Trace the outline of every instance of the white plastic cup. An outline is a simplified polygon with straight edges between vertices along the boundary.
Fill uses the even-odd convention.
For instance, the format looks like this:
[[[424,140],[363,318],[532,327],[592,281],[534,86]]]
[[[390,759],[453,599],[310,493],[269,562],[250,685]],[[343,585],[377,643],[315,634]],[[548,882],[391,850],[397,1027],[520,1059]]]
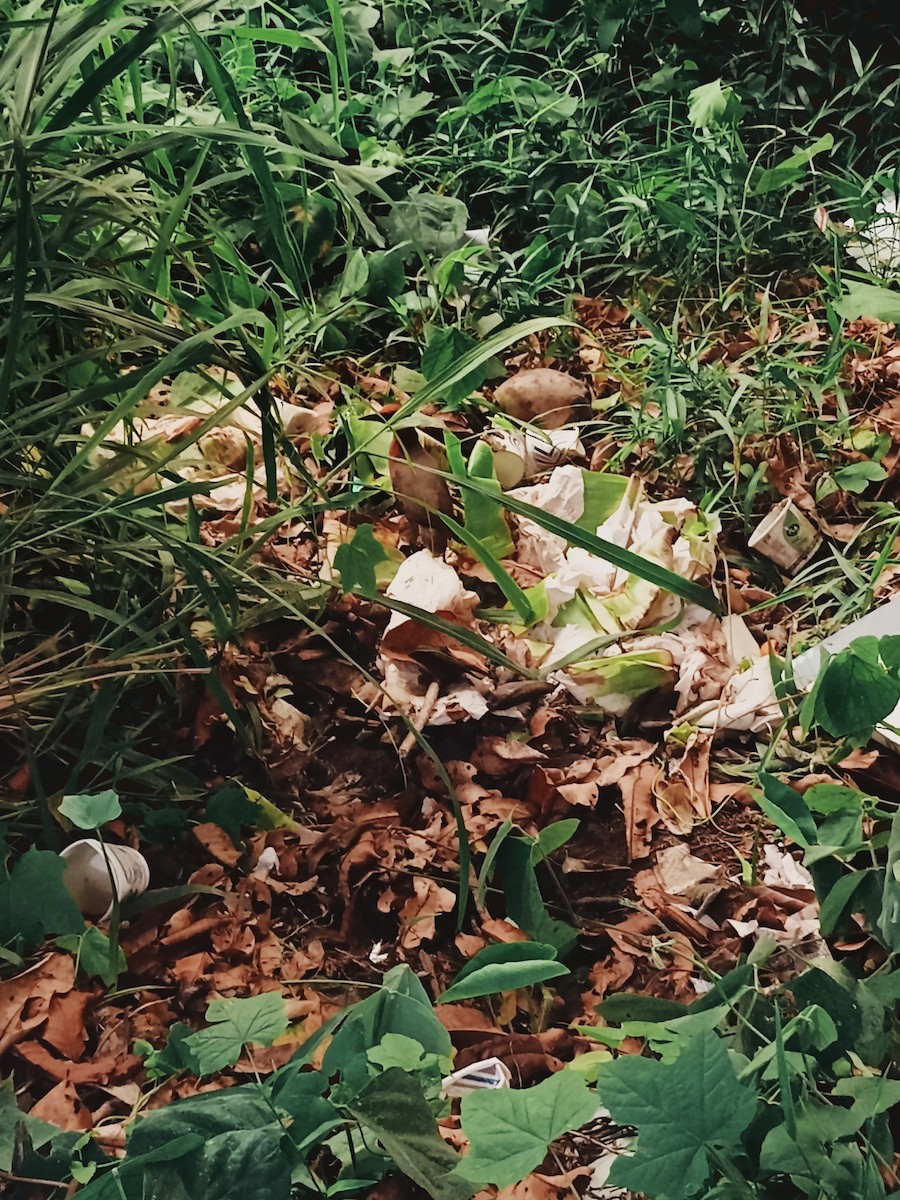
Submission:
[[[129,847],[104,843],[92,839],[74,841],[60,852],[67,863],[62,882],[72,895],[84,915],[99,921],[109,920],[116,896],[120,904],[129,897],[143,893],[150,884],[149,864],[140,852]]]

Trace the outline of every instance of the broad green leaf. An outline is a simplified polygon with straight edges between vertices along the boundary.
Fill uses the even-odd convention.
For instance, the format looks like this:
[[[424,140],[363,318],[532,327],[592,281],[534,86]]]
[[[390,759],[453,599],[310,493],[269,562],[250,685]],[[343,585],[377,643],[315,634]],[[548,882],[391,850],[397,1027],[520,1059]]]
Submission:
[[[388,555],[374,535],[373,527],[369,524],[363,524],[357,527],[351,540],[340,544],[335,553],[334,566],[340,577],[342,590],[346,593],[358,590],[367,595],[376,593],[376,568],[381,563],[387,561]]]
[[[900,953],[900,811],[894,816],[891,826],[882,898],[882,910],[878,922],[878,929],[885,944],[892,953]]]
[[[280,992],[270,991],[244,999],[237,998],[214,1000],[209,1005],[205,1016],[211,1027],[192,1034],[184,1039],[183,1046],[190,1057],[191,1066],[195,1073],[201,1076],[213,1074],[236,1062],[246,1045],[268,1046],[289,1027],[283,998]]]
[[[423,192],[395,202],[384,222],[385,227],[394,244],[409,242],[418,250],[427,254],[443,255],[456,247],[464,236],[468,215],[466,205],[459,199],[449,196]]]
[[[808,807],[801,796],[786,784],[765,772],[761,772],[759,778],[764,790],[763,796],[758,796],[757,801],[765,813],[778,827],[798,845],[805,849],[817,842],[817,833],[815,823]]]
[[[858,1129],[870,1118],[890,1110],[900,1103],[900,1080],[879,1076],[863,1076],[838,1080],[832,1091],[833,1096],[850,1097],[853,1102],[851,1112],[859,1121]]]
[[[883,974],[876,974],[866,980],[866,986],[869,992],[886,1008],[892,1008],[900,1002],[900,968]]]
[[[210,794],[204,814],[206,820],[217,825],[227,833],[236,847],[241,847],[242,827],[255,828],[258,815],[257,807],[252,804],[243,786],[234,781],[228,781],[215,788]]]
[[[597,528],[613,514],[630,488],[633,496],[637,496],[638,489],[635,478],[600,471],[582,470],[582,476],[584,487],[584,505],[582,513],[576,522],[577,526],[591,534],[596,534]]]
[[[799,1106],[795,1136],[791,1137],[785,1126],[777,1125],[766,1135],[759,1153],[760,1170],[764,1178],[771,1175],[788,1175],[804,1196],[846,1198],[853,1197],[862,1200],[883,1200],[885,1193],[873,1155],[864,1160],[857,1144],[840,1144],[838,1139],[848,1137],[855,1119],[849,1112],[835,1105],[828,1105],[810,1097]]]
[[[121,947],[117,946],[114,957],[112,953],[112,943],[105,933],[95,926],[89,924],[81,935],[69,934],[56,938],[56,944],[76,957],[79,969],[90,978],[98,978],[108,986],[112,986],[127,969],[127,960]]]
[[[701,34],[703,27],[702,17],[698,0],[666,0],[666,8],[679,30],[689,37],[696,38]]]
[[[831,659],[828,663],[818,688],[813,719],[826,732],[836,737],[861,736],[876,727],[878,723],[890,714],[900,700],[900,682],[876,662],[869,661],[864,655],[865,648],[857,642]]]
[[[61,1132],[58,1127],[33,1117],[21,1111],[18,1106],[12,1078],[0,1080],[0,1171],[9,1172],[12,1168],[16,1142],[17,1125],[24,1127],[35,1150],[41,1149]]]
[[[81,934],[85,927],[84,920],[72,896],[63,884],[66,862],[56,853],[31,848],[16,862],[10,875],[0,879],[0,945],[14,943],[21,939],[26,947],[37,945],[48,934]]]
[[[445,1003],[514,990],[568,974],[569,970],[556,960],[556,951],[552,945],[532,942],[518,942],[487,946],[474,955],[458,974],[454,982],[439,998],[438,1003]]]
[[[596,1050],[578,1054],[574,1059],[564,1065],[563,1069],[576,1073],[588,1083],[596,1083],[600,1072],[608,1062],[614,1061],[612,1053],[607,1050]]]
[[[456,327],[451,326],[437,329],[431,332],[421,358],[421,368],[426,380],[430,382],[449,372],[464,355],[478,349],[478,344],[472,337]],[[483,362],[462,377],[445,386],[440,395],[446,406],[451,408],[460,403],[483,384],[488,375],[488,362]]]
[[[804,803],[813,811],[822,815],[850,812],[856,814],[860,812],[864,794],[857,789],[829,783],[821,783],[808,788],[803,794]]]
[[[95,1174],[86,1187],[79,1190],[78,1196],[87,1200],[145,1200],[152,1195],[160,1195],[156,1187],[160,1187],[167,1200],[195,1200],[188,1193],[175,1172],[166,1170],[166,1164],[175,1164],[195,1154],[203,1148],[203,1139],[195,1133],[178,1136],[146,1154],[128,1156],[111,1170]]]
[[[823,937],[831,936],[845,917],[849,916],[854,910],[851,903],[856,892],[872,874],[872,869],[843,874],[828,891],[821,903],[819,912],[820,930]]]
[[[881,464],[870,461],[858,461],[834,471],[834,479],[840,488],[858,495],[864,494],[868,489],[871,483],[884,481],[888,476],[888,472]]]
[[[740,1145],[740,1138],[756,1111],[756,1094],[739,1082],[724,1042],[712,1031],[695,1034],[670,1066],[638,1056],[623,1056],[602,1070],[598,1098],[618,1124],[636,1126],[638,1138],[635,1156],[616,1160],[609,1181],[649,1196],[664,1196],[668,1200],[686,1200],[700,1191],[711,1175],[709,1152],[734,1153]]]
[[[538,864],[564,845],[573,837],[579,828],[580,822],[576,817],[557,821],[539,831],[531,850],[531,860],[534,865]]]
[[[834,145],[834,136],[829,132],[819,138],[804,150],[797,151],[773,167],[760,170],[751,189],[753,194],[761,195],[790,185],[805,176],[804,168],[816,155],[831,150]]]
[[[449,1060],[452,1056],[452,1044],[448,1033],[438,1020],[428,997],[415,975],[405,965],[393,969],[384,976],[383,985],[379,991],[354,1005],[334,1033],[323,1060],[323,1069],[328,1077],[339,1075],[347,1093],[353,1094],[367,1085],[370,1075],[368,1052],[380,1044],[388,1033],[398,1033],[417,1041],[427,1054],[434,1054]]]
[[[555,947],[559,958],[563,958],[574,948],[579,932],[567,923],[552,918],[548,913],[541,894],[531,856],[532,843],[530,839],[519,837],[507,837],[499,847],[495,861],[501,876],[508,916],[522,929],[526,930],[537,942],[547,943]]]
[[[878,644],[879,657],[886,668],[893,673],[900,673],[900,635],[885,635],[879,639]]]
[[[168,1105],[140,1117],[131,1128],[128,1140],[128,1151],[137,1155],[154,1153],[181,1136],[193,1134],[206,1140],[227,1132],[243,1129],[261,1129],[277,1123],[268,1099],[256,1085],[249,1084],[175,1101]]]
[[[471,1142],[471,1153],[461,1160],[456,1173],[475,1183],[509,1187],[521,1181],[542,1162],[551,1143],[564,1134],[581,1127],[593,1118],[598,1108],[598,1099],[576,1072],[562,1071],[533,1087],[521,1090],[503,1089],[471,1093],[463,1097],[461,1108],[462,1129]]]
[[[190,1200],[247,1200],[248,1195],[273,1200],[288,1200],[291,1194],[289,1164],[281,1148],[283,1129],[260,1087],[248,1084],[176,1102],[137,1120],[128,1141],[129,1156],[165,1154],[166,1148],[182,1137],[201,1138],[201,1145],[182,1156],[171,1166],[161,1164],[151,1170],[143,1168],[147,1184],[156,1189],[143,1194],[164,1195],[164,1186],[173,1176],[182,1183]],[[119,1170],[128,1171],[128,1157]]]
[[[453,1171],[459,1160],[457,1155],[441,1137],[418,1080],[398,1067],[392,1067],[374,1078],[347,1107],[351,1114],[373,1133],[401,1171],[426,1191],[435,1200],[470,1200],[473,1189]]]
[[[606,1021],[618,1024],[628,1021],[657,1022],[661,1023],[678,1019],[687,1015],[689,1010],[685,1005],[660,997],[620,992],[607,997],[595,1009]]]
[[[158,1080],[187,1071],[196,1072],[196,1065],[190,1050],[187,1046],[187,1040],[192,1034],[192,1028],[178,1021],[169,1027],[166,1045],[156,1050],[152,1044],[142,1039],[137,1040],[134,1045],[135,1053],[143,1057],[145,1071],[149,1079]]]
[[[378,1046],[372,1048],[367,1051],[367,1060],[383,1068],[398,1067],[410,1073],[414,1073],[421,1068],[425,1055],[421,1043],[400,1033],[386,1033]]]
[[[459,439],[448,432],[445,437],[451,473],[458,482],[474,480],[480,484],[479,490],[463,489],[463,496],[465,529],[480,541],[495,558],[503,558],[513,554],[515,547],[503,511],[503,497],[494,469],[493,453],[487,444],[479,441],[472,451],[468,463],[464,463]]]
[[[94,794],[81,794],[64,797],[59,806],[59,813],[74,825],[83,830],[97,829],[120,816],[122,811],[117,794],[113,789]]]
[[[817,966],[809,969],[797,978],[801,1005],[818,1005],[827,1011],[835,1024],[839,1039],[837,1048],[852,1048],[868,1063],[880,1062],[887,1051],[890,1036],[885,1033],[883,1008],[880,999],[876,997],[868,982],[858,980],[848,968],[836,961],[822,958]]]
[[[900,322],[900,292],[888,288],[870,284],[854,282],[849,285],[844,295],[833,302],[833,306],[838,315],[846,321],[850,322],[862,317],[868,317],[878,320],[894,323]]]
[[[302,1149],[329,1135],[342,1120],[340,1113],[323,1094],[329,1089],[329,1079],[320,1071],[303,1071],[294,1066],[289,1066],[267,1081],[267,1086],[271,1088],[272,1102],[276,1108],[287,1113],[290,1118],[288,1134],[295,1146]]]
[[[263,830],[280,829],[298,829],[297,823],[261,794],[234,781],[228,781],[211,792],[204,815],[206,820],[216,824],[227,832],[235,846],[241,846],[241,831],[243,827]]]
[[[736,125],[741,115],[742,107],[732,87],[722,85],[720,78],[692,89],[688,97],[688,114],[691,125],[698,129],[708,129],[722,125]]]

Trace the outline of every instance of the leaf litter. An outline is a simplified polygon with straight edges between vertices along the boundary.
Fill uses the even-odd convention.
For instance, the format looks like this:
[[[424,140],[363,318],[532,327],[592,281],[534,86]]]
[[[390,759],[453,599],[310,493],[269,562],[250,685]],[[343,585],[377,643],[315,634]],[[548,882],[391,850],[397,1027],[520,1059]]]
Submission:
[[[380,375],[352,375],[365,408],[355,436],[377,486],[397,501],[367,524],[326,508],[319,526],[296,521],[270,528],[255,557],[322,594],[324,611],[316,628],[261,623],[226,645],[201,630],[216,687],[185,677],[178,738],[208,788],[235,787],[251,811],[220,808],[191,825],[192,844],[176,863],[164,841],[146,848],[155,886],[182,892],[128,917],[120,932],[127,987],[108,990],[58,950],[0,984],[0,1055],[32,1117],[74,1131],[95,1130],[101,1145],[117,1154],[132,1114],[279,1068],[308,1037],[396,963],[408,962],[436,997],[479,950],[537,937],[511,896],[512,878],[490,876],[456,929],[460,826],[479,864],[508,830],[535,843],[556,823],[575,817],[578,825],[543,865],[538,894],[550,913],[579,925],[581,938],[572,975],[545,991],[542,1011],[528,988],[505,995],[498,1006],[450,1003],[436,1009],[454,1044],[456,1069],[494,1056],[523,1085],[577,1087],[566,1067],[593,1044],[565,1026],[604,1027],[596,1006],[621,992],[689,1003],[758,943],[774,940],[771,976],[787,978],[824,950],[812,880],[793,848],[760,821],[750,788],[748,731],[773,729],[769,656],[796,634],[797,618],[777,605],[764,568],[721,571],[734,537],[715,514],[639,475],[604,474],[604,443],[583,433],[586,402],[603,407],[613,379],[604,328],[619,342],[627,313],[586,301],[578,365],[547,367],[544,345],[512,361],[510,378],[489,396],[501,416],[449,420],[429,411],[398,444],[410,471],[390,473],[383,399],[409,397]],[[159,464],[196,490],[167,506],[177,520],[197,505],[201,540],[219,546],[270,518],[261,424],[227,375],[184,376],[150,398],[141,424],[109,434],[95,453],[121,487],[163,488]],[[748,463],[765,462],[768,482],[844,545],[864,537],[867,519],[850,487],[822,487],[827,468],[786,436],[747,445]],[[888,325],[858,321],[846,376],[873,436],[885,436],[883,497],[896,496],[899,415],[896,405],[897,348]],[[503,1200],[581,1195],[617,1141],[616,1127],[593,1138],[587,1106],[553,1169],[523,1143],[528,1178],[478,1173],[477,1144],[469,1168]],[[275,383],[279,420],[294,452],[278,461],[282,500],[295,495],[303,472],[320,480],[313,439],[333,436],[336,381],[312,402]],[[644,1187],[660,1155],[675,1154],[687,1178],[718,1137],[715,1114],[698,1114],[686,1136],[668,1102],[628,1169],[628,1183]],[[727,595],[729,616],[672,591],[610,562],[539,517],[546,514],[696,586]],[[630,1074],[659,1065],[626,1057],[611,1116],[623,1127],[648,1120],[629,1103]],[[739,1120],[742,1098],[714,1046],[696,1043],[715,1088],[731,1089],[728,1120]],[[173,1028],[183,1028],[182,1063],[194,1068],[146,1088]],[[884,752],[856,750],[839,768],[854,774],[884,767]],[[233,998],[254,999],[261,1016],[245,1027],[228,1024]],[[454,505],[430,502],[423,479],[439,471]],[[883,563],[873,594],[892,592],[892,569]],[[464,520],[465,540],[437,521],[440,513]],[[458,1146],[466,1140],[453,1123],[442,1132]],[[735,682],[747,675],[765,701]]]

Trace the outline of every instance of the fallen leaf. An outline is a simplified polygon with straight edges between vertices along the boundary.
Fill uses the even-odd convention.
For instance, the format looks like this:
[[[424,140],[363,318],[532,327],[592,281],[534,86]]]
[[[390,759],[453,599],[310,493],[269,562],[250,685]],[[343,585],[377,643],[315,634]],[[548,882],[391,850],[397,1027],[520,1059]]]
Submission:
[[[16,1047],[16,1053],[57,1081],[69,1081],[74,1084],[105,1083],[113,1079],[123,1079],[142,1065],[142,1060],[133,1054],[120,1059],[113,1056],[95,1057],[85,1062],[77,1063],[55,1057],[48,1049],[38,1042],[25,1042]]]
[[[643,761],[622,775],[618,782],[622,794],[625,818],[627,847],[629,860],[646,857],[650,849],[653,828],[661,819],[659,811],[654,801],[655,790],[663,769],[656,763]]]
[[[51,954],[23,973],[0,984],[0,1054],[21,1039],[29,1030],[42,1024],[47,1017],[49,1010],[49,1001],[53,996],[71,991],[75,981],[75,966],[73,957],[66,954]],[[29,1017],[23,1017],[23,1009],[29,1004]]]
[[[432,880],[417,875],[413,881],[414,895],[407,900],[400,912],[402,928],[400,941],[404,949],[411,949],[435,937],[435,920],[438,915],[449,912],[453,909],[456,901],[456,894],[449,889],[441,887]]]
[[[47,1122],[67,1131],[86,1131],[93,1128],[93,1117],[90,1111],[79,1098],[73,1083],[65,1079],[54,1087],[31,1108],[30,1116]]]
[[[541,762],[547,756],[525,742],[499,737],[482,737],[470,759],[478,770],[492,776],[504,776],[518,769],[523,765]]]
[[[709,892],[708,881],[716,877],[719,872],[719,868],[691,854],[687,846],[682,843],[658,852],[655,859],[653,870],[665,891],[671,894],[684,896],[692,900]]]
[[[194,826],[192,831],[195,838],[217,861],[227,866],[234,866],[239,862],[242,852],[239,848],[235,846],[230,837],[222,828],[211,822],[205,822]]]
[[[90,993],[73,990],[65,994],[58,994],[51,997],[47,1023],[40,1035],[42,1041],[49,1044],[63,1056],[75,1060],[79,1060],[84,1052],[86,1041],[85,1020],[85,1009],[93,997]]]

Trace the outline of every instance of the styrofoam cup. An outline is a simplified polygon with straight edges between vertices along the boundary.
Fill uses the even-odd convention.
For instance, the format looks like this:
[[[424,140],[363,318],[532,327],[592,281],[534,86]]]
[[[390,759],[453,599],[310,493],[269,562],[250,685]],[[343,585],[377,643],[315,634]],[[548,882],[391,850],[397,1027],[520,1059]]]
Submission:
[[[67,862],[62,882],[73,896],[84,915],[100,921],[106,920],[111,916],[115,897],[121,902],[146,890],[150,881],[149,865],[143,855],[131,847],[102,843],[93,839],[84,839],[73,842],[62,850],[61,855]]]

